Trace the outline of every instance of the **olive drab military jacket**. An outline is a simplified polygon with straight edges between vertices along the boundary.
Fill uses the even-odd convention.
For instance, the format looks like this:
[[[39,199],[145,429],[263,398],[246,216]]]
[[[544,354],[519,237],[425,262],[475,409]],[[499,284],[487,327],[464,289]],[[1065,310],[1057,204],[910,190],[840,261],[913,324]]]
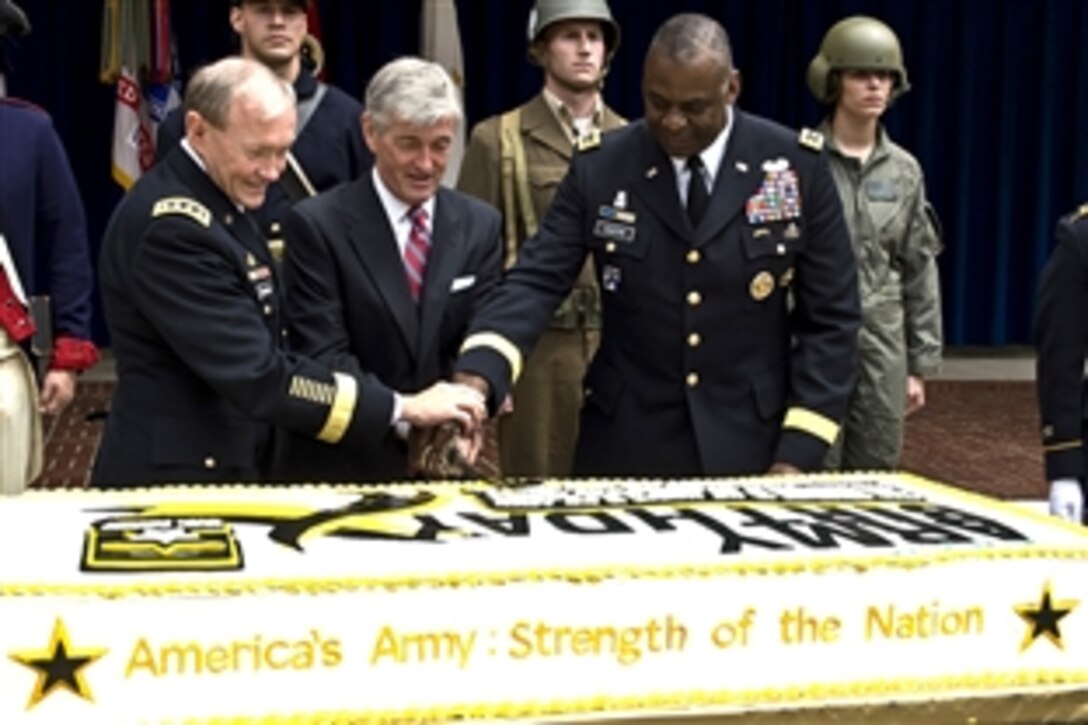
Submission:
[[[576,148],[542,93],[513,111],[487,119],[475,127],[461,168],[458,189],[493,205],[503,213],[506,239],[506,267],[512,266],[526,239],[536,233],[569,166]],[[561,308],[552,324],[558,327],[579,327],[577,307],[586,307],[584,300],[596,297],[592,269],[587,266],[583,270],[574,288],[574,293]],[[601,107],[601,130],[607,131],[622,127],[627,121],[606,106]]]

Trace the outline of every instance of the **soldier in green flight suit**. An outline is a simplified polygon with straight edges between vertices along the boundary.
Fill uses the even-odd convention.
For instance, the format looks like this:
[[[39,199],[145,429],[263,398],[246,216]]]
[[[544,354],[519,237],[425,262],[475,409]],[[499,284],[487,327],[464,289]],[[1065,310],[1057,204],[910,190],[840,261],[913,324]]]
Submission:
[[[507,247],[506,266],[511,267],[524,241],[535,234],[571,161],[575,148],[588,149],[600,143],[600,133],[625,125],[625,120],[604,104],[600,89],[621,36],[606,0],[537,0],[529,19],[529,58],[545,72],[542,92],[515,109],[483,121],[474,128],[461,169],[458,189],[490,203],[503,212]],[[499,434],[502,471],[507,475],[534,476],[566,476],[570,474],[582,400],[582,379],[599,342],[600,301],[591,266],[587,263],[569,298],[559,308],[548,331],[540,339],[513,394],[514,413],[502,419]]]
[[[840,437],[827,456],[828,468],[850,470],[896,468],[901,454],[905,416],[925,406],[926,379],[938,371],[942,353],[942,323],[936,258],[941,249],[939,223],[925,195],[923,173],[916,159],[890,139],[880,120],[889,105],[910,88],[899,42],[890,27],[871,17],[855,16],[840,21],[828,31],[808,71],[808,88],[830,110],[821,127],[857,259],[863,322],[860,334],[860,367],[858,381]]]

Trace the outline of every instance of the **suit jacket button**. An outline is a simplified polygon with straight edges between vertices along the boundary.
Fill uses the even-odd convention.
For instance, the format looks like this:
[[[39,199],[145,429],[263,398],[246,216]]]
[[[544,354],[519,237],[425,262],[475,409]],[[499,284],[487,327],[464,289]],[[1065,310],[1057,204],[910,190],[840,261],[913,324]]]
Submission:
[[[700,379],[698,373],[692,372],[687,375],[686,383],[689,388],[695,388],[699,385]]]
[[[699,333],[691,333],[687,339],[689,347],[694,348],[698,347],[701,343],[701,337]]]
[[[207,456],[204,461],[204,467],[209,470],[217,468],[217,462],[215,458],[211,456]]]
[[[689,250],[686,256],[687,261],[691,264],[695,264],[699,263],[701,259],[701,255],[699,250],[693,249]]]
[[[690,306],[695,307],[700,305],[702,301],[701,294],[697,291],[690,291],[687,296],[687,301]]]

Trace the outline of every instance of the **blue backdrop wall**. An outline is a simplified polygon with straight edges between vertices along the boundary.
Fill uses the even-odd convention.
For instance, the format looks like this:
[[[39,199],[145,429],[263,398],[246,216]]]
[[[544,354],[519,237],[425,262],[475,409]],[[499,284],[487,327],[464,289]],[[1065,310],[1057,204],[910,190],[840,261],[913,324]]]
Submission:
[[[825,30],[840,17],[861,12],[882,18],[900,34],[913,88],[885,117],[892,136],[916,154],[926,172],[929,192],[943,223],[946,249],[940,260],[947,341],[951,344],[995,346],[1030,342],[1036,279],[1051,249],[1054,220],[1088,198],[1088,54],[1088,2],[1068,0],[610,0],[624,36],[604,93],[609,103],[632,119],[641,115],[640,83],[642,58],[654,29],[667,17],[679,11],[701,11],[721,20],[729,31],[744,84],[739,105],[792,126],[816,124],[822,112],[804,88],[805,70]],[[34,25],[32,36],[7,45],[9,93],[32,100],[50,110],[69,152],[88,212],[92,243],[95,247],[121,191],[110,179],[109,157],[113,112],[113,89],[97,82],[102,3],[97,0],[21,0]],[[471,123],[521,101],[539,89],[540,72],[525,61],[525,30],[531,0],[457,0],[465,56],[466,110]],[[329,80],[358,97],[375,68],[398,55],[418,53],[421,0],[319,0]],[[236,49],[227,20],[229,0],[174,0],[172,10],[183,74]]]

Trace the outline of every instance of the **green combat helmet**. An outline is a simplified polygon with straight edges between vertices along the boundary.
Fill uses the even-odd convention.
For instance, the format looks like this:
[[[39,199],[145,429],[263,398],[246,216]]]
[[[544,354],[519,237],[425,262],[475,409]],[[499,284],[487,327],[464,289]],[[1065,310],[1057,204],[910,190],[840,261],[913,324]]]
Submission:
[[[884,23],[874,18],[863,16],[853,16],[840,21],[830,28],[824,37],[819,51],[809,65],[807,78],[809,89],[822,104],[831,105],[837,100],[839,88],[838,82],[839,72],[846,70],[888,70],[894,74],[894,83],[889,99],[890,103],[910,89],[906,69],[903,63],[900,43],[894,32]]]
[[[528,27],[529,53],[530,60],[539,64],[534,48],[535,42],[540,39],[547,28],[555,23],[567,20],[595,20],[601,23],[606,50],[604,66],[607,69],[620,41],[620,28],[613,18],[607,0],[537,0],[530,14]]]

